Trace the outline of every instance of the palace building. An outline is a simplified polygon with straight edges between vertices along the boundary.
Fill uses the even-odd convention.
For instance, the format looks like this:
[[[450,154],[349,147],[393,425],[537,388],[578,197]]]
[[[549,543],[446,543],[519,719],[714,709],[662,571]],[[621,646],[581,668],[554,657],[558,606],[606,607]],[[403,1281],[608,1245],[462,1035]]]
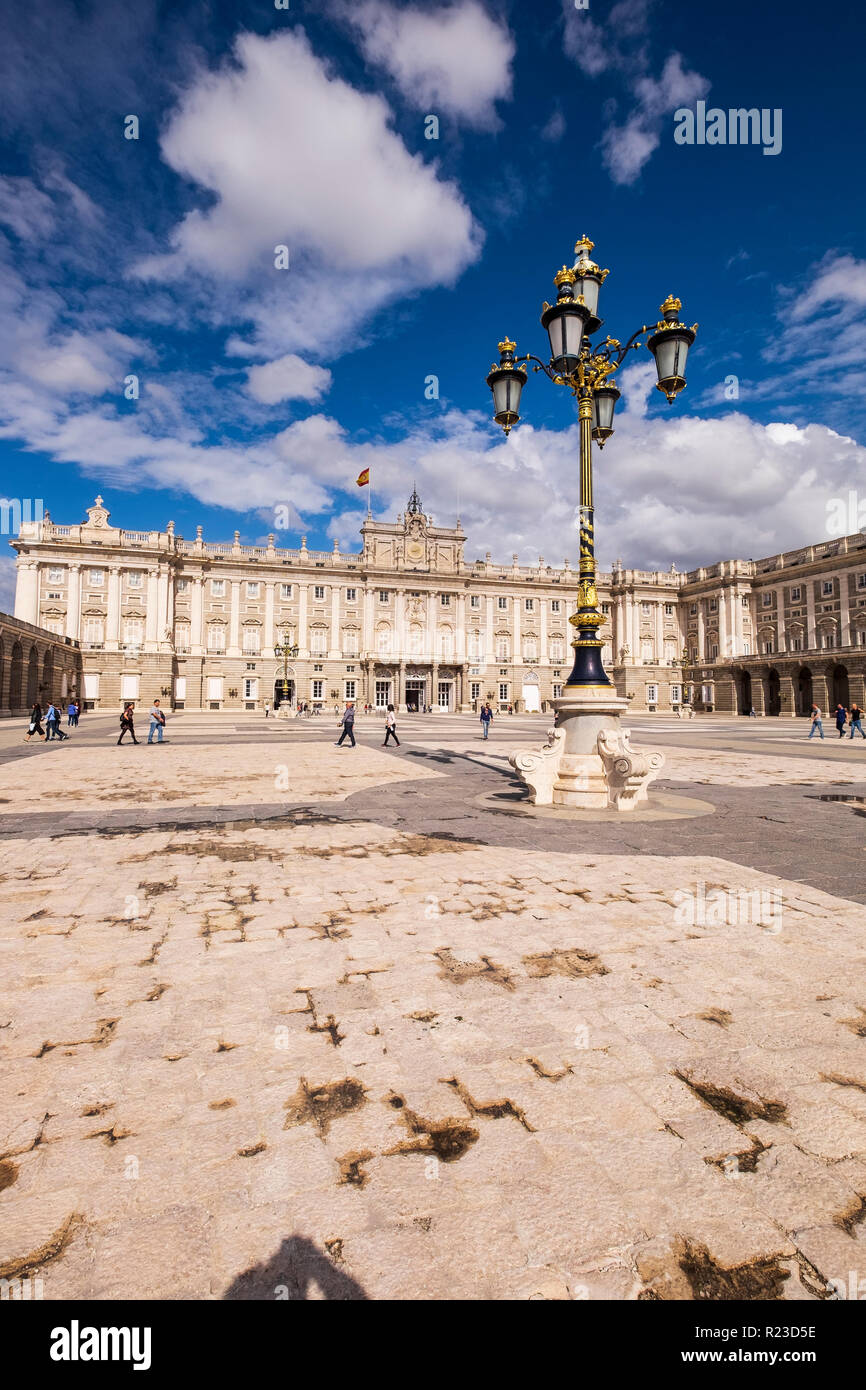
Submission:
[[[459,521],[452,527],[436,525],[414,491],[405,511],[392,522],[365,519],[359,551],[293,549],[277,548],[273,534],[263,546],[205,542],[199,526],[194,542],[176,535],[172,521],[161,532],[116,528],[99,496],[79,525],[55,525],[49,516],[22,524],[12,544],[18,553],[15,619],[81,648],[84,707],[116,710],[125,699],[149,702],[157,695],[179,709],[261,710],[266,700],[327,709],[348,699],[382,708],[472,711],[485,701],[500,709],[543,711],[560,694],[571,670],[578,574],[570,565],[500,563],[466,554],[467,539]],[[620,562],[598,577],[605,668],[636,711],[678,711],[688,702],[698,709],[792,715],[835,698],[863,700],[866,663],[866,536],[858,535],[759,561],[732,560],[690,573],[624,569]]]

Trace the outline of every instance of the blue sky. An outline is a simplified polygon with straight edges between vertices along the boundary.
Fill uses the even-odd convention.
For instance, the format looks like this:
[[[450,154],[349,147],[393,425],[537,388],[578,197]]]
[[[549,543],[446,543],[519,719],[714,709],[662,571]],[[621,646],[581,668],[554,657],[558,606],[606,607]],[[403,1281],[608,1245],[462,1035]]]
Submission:
[[[523,421],[506,442],[492,422],[485,377],[503,333],[516,337],[519,351],[545,352],[538,312],[578,235],[587,231],[609,276],[601,294],[605,331],[625,340],[673,290],[699,328],[684,395],[670,408],[658,392],[645,349],[623,370],[617,432],[595,463],[600,561],[685,569],[731,555],[758,556],[827,536],[830,503],[863,484],[866,315],[859,63],[865,24],[855,8],[736,1],[721,8],[637,0],[485,5],[479,0],[417,6],[369,0],[301,4],[77,4],[38,1],[2,18],[0,41],[0,465],[5,496],[43,500],[56,522],[78,521],[99,490],[120,526],[163,528],[170,517],[180,534],[258,542],[287,505],[294,519],[277,544],[356,547],[366,498],[353,480],[370,466],[375,514],[392,517],[416,483],[426,508],[446,524],[460,511],[471,552],[557,563],[575,555],[576,433],[571,397],[538,376],[525,388]],[[765,156],[759,146],[681,146],[674,142],[674,111],[696,105],[782,110],[782,151]],[[289,269],[274,267],[275,246],[289,247]],[[130,373],[141,382],[137,401],[123,396]],[[123,138],[127,116],[138,117],[139,139]],[[428,115],[438,116],[438,140],[424,138]],[[438,377],[439,398],[425,398],[428,377]]]

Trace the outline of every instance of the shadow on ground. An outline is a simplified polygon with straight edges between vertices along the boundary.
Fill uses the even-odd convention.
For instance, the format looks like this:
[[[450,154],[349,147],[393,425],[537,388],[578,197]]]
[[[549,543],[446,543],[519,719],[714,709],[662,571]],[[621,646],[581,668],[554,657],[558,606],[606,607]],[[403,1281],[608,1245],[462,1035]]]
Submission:
[[[333,1260],[340,1258],[339,1242],[334,1243],[333,1259],[322,1253],[308,1238],[293,1236],[284,1240],[277,1251],[267,1263],[255,1265],[237,1277],[223,1295],[223,1299],[229,1301],[269,1300],[303,1301],[310,1297],[310,1286],[315,1285],[324,1299],[330,1301],[366,1301],[367,1294],[359,1283],[338,1268]]]

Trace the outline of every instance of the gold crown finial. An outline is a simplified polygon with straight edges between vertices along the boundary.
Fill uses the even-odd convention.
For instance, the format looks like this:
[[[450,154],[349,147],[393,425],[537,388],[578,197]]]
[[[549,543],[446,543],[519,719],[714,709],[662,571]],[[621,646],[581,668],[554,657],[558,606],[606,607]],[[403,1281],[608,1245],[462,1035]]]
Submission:
[[[594,244],[585,233],[583,236],[576,241],[574,250],[576,255],[583,249],[587,255],[594,249]]]
[[[567,266],[563,265],[560,271],[554,277],[554,284],[558,287],[565,283],[573,285],[577,277],[575,271]]]
[[[669,295],[660,307],[660,311],[663,315],[668,311],[680,312],[682,305],[680,300],[672,294]]]
[[[499,352],[513,352],[516,347],[516,342],[511,340],[507,337],[497,344]]]

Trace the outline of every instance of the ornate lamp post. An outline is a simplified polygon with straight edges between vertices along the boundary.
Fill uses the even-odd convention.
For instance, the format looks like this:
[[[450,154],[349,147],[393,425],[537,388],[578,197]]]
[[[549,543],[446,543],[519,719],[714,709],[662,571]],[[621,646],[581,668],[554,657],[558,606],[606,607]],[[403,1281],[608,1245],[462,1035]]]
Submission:
[[[297,658],[299,650],[298,645],[288,645],[287,633],[283,633],[281,643],[275,644],[274,649],[275,656],[278,660],[282,659],[283,665],[283,674],[281,682],[281,693],[280,708],[288,697],[288,662]]]
[[[599,738],[610,751],[618,741],[623,756],[637,760],[617,728],[620,715],[629,702],[617,698],[600,656],[603,645],[598,634],[604,620],[598,609],[594,528],[592,441],[602,448],[614,431],[614,412],[620,393],[612,379],[630,351],[643,346],[642,337],[656,362],[657,386],[671,403],[685,386],[685,364],[698,327],[680,322],[681,301],[670,294],[661,307],[661,319],[654,325],[641,325],[624,344],[608,335],[600,344],[589,342],[603,324],[598,315],[599,291],[609,273],[589,258],[594,245],[585,235],[575,243],[576,261],[572,267],[563,266],[553,279],[558,291],[555,304],[544,303],[540,320],[549,337],[550,357],[547,363],[531,354],[515,357],[516,343],[507,338],[498,344],[501,359],[486,378],[493,394],[495,420],[507,434],[520,418],[520,399],[529,374],[523,363],[531,363],[557,385],[566,386],[577,400],[579,427],[579,576],[576,612],[568,620],[578,630],[573,640],[574,662],[562,700],[554,702],[560,717],[547,768],[555,761],[559,770],[551,799],[554,803],[595,807],[614,803],[624,809],[627,798],[619,793],[614,801],[610,777],[606,771],[604,791],[597,783],[598,766],[568,773],[569,759],[594,757],[604,762]],[[571,722],[591,712],[594,718],[580,731]],[[553,757],[559,744],[565,749],[566,759]],[[631,801],[646,796],[644,785]],[[529,771],[515,763],[521,773]]]

